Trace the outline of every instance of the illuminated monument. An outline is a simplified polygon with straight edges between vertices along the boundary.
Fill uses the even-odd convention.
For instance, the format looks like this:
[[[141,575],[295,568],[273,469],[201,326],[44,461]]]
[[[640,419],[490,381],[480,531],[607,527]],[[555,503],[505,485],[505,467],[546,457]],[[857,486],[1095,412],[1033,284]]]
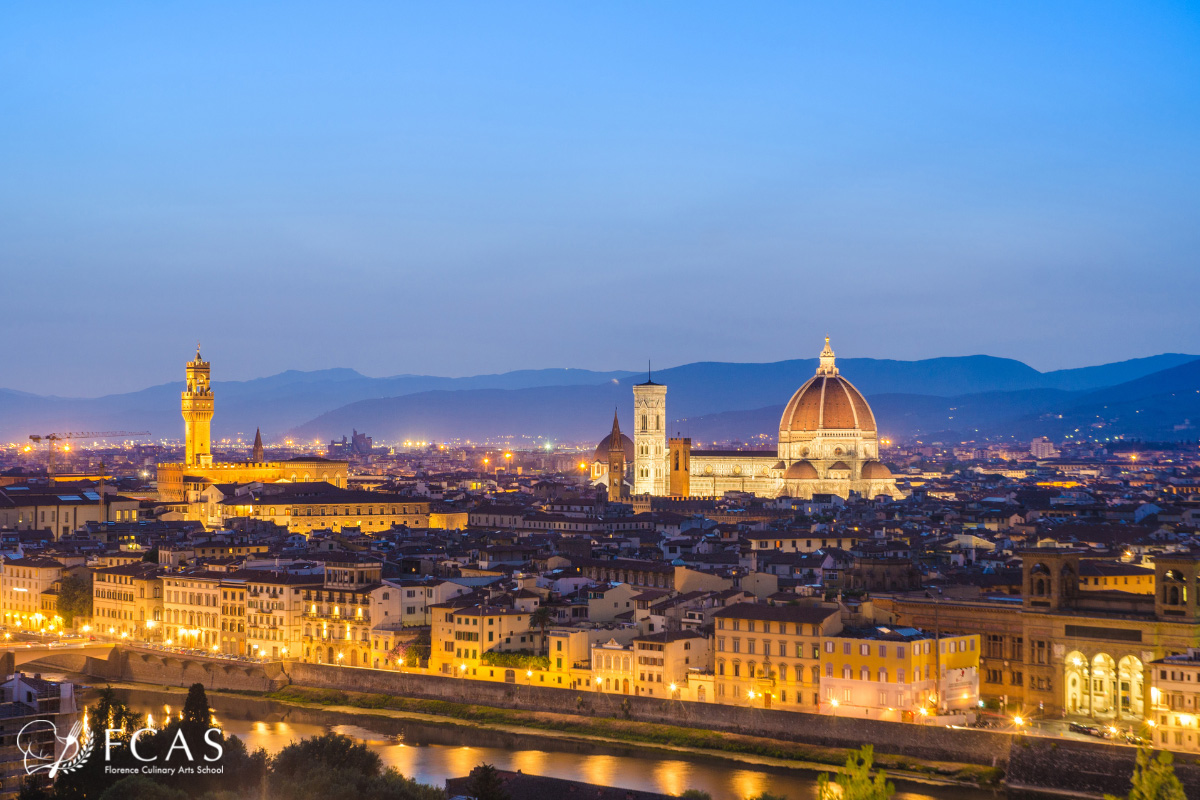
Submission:
[[[815,375],[798,389],[782,411],[776,452],[749,450],[693,450],[689,438],[666,438],[666,386],[650,381],[634,386],[634,431],[632,469],[635,495],[718,496],[730,491],[746,492],[765,497],[812,498],[816,493],[848,497],[852,491],[863,497],[904,497],[887,467],[879,461],[879,438],[875,417],[863,395],[840,373],[827,336]],[[610,440],[606,439],[597,449],[592,472],[593,480],[606,477],[601,462]]]
[[[214,411],[213,395],[210,382],[210,364],[202,359],[198,343],[195,359],[186,365],[186,387],[181,398],[181,409],[185,425],[185,467],[208,467],[212,465],[211,446],[211,421]]]
[[[163,463],[157,465],[158,490],[160,499],[169,502],[184,502],[213,484],[228,483],[327,482],[341,488],[346,488],[348,462],[309,456],[280,461],[264,461],[261,437],[256,431],[252,462],[213,463],[211,447],[211,422],[214,412],[214,401],[209,362],[203,360],[198,346],[195,359],[186,364],[186,385],[181,397],[181,412],[184,420],[185,454],[183,463]]]

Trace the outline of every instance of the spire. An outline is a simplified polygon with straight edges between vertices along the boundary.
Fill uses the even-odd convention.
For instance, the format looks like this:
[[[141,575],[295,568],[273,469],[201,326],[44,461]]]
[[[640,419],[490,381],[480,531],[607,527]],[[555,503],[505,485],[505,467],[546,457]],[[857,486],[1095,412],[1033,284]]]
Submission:
[[[835,364],[835,355],[830,345],[830,337],[826,335],[824,348],[820,354],[820,364],[817,370],[817,375],[835,376],[838,375],[838,370]]]
[[[255,463],[262,463],[265,461],[263,444],[260,430],[256,428],[256,434],[253,446],[252,457],[252,461]]]
[[[619,426],[617,409],[614,409],[614,416],[610,442],[610,450],[615,449],[623,449],[623,446],[621,442],[621,437],[622,435]]]

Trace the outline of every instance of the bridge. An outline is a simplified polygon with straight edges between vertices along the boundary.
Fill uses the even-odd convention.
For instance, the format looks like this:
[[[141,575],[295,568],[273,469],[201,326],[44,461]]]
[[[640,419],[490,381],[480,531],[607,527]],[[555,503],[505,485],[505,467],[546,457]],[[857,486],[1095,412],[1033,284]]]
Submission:
[[[9,656],[14,660],[6,667],[9,673],[24,665],[34,661],[49,667],[71,671],[81,671],[89,658],[107,659],[116,645],[112,643],[91,641],[78,643],[40,642],[20,642],[8,643],[0,648],[0,663],[6,663]]]

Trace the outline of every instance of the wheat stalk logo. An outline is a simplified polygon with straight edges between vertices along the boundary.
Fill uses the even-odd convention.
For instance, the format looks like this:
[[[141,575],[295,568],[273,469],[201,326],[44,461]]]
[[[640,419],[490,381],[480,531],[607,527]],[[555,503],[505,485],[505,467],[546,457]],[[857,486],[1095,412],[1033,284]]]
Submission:
[[[69,773],[80,768],[92,754],[94,747],[94,738],[84,733],[82,724],[76,720],[66,737],[58,737],[56,724],[47,720],[36,720],[25,725],[18,734],[17,747],[22,754],[25,771],[29,775],[44,771],[52,781],[59,773]],[[49,754],[45,753],[42,744],[47,733],[56,741],[63,745],[57,759],[53,754],[53,749]]]

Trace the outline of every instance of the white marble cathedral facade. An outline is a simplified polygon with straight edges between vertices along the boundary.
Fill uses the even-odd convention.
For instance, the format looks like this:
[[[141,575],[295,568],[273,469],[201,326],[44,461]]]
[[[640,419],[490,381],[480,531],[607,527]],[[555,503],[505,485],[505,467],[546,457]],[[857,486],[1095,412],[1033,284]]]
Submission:
[[[874,415],[862,394],[840,374],[827,337],[816,374],[796,391],[782,413],[777,450],[692,450],[690,439],[667,437],[666,386],[649,380],[634,386],[634,429],[631,483],[633,495],[720,496],[729,491],[746,492],[765,497],[791,497],[809,499],[816,494],[876,496],[904,497],[887,467],[879,461],[879,437]],[[607,452],[606,439],[597,450],[592,470],[593,478],[601,477],[601,448]]]

